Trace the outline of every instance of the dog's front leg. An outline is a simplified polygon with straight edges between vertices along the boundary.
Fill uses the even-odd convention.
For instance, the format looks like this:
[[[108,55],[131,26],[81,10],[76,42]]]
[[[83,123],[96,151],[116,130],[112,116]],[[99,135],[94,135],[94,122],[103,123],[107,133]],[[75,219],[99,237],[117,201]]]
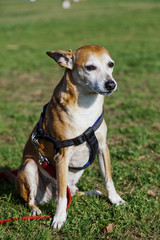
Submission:
[[[111,172],[110,161],[110,156],[108,147],[106,143],[103,143],[99,148],[98,154],[98,158],[99,162],[103,177],[104,177],[105,185],[106,189],[108,193],[108,197],[112,204],[120,205],[121,204],[125,204],[125,202],[119,195],[116,191],[114,185],[112,178]]]
[[[51,225],[52,228],[60,229],[65,222],[66,221],[67,213],[66,215],[67,200],[67,196],[66,198],[67,192],[67,170],[68,172],[67,160],[65,156],[65,151],[58,153],[56,157],[56,174],[57,180],[58,194],[56,208],[56,212]]]

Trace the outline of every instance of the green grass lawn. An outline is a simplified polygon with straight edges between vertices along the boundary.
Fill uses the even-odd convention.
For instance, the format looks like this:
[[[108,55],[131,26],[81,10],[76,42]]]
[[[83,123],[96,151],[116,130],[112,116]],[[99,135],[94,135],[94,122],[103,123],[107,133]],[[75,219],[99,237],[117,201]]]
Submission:
[[[118,81],[118,90],[112,95],[105,98],[105,117],[108,127],[108,143],[110,148],[113,178],[117,190],[126,202],[126,206],[117,207],[110,204],[107,197],[97,161],[86,170],[78,185],[80,190],[87,190],[98,189],[104,192],[104,197],[100,198],[96,197],[78,196],[73,197],[65,226],[59,231],[50,229],[51,220],[23,221],[14,222],[0,227],[0,239],[119,239],[123,240],[146,239],[160,239],[160,206],[159,202],[160,190],[160,68],[160,52],[159,48],[160,40],[160,0],[83,0],[77,4],[72,2],[72,7],[68,10],[61,9],[61,0],[38,0],[34,3],[18,0],[0,0],[0,137],[0,170],[18,168],[21,161],[23,148],[30,133],[39,116],[43,106],[50,98],[54,88],[60,79],[64,71],[45,54],[46,51],[59,49],[74,50],[83,45],[90,44],[102,45],[107,48],[115,62],[114,78]],[[0,187],[0,219],[29,215],[30,211],[13,186],[3,181]],[[40,207],[44,214],[50,214],[55,212],[55,205],[54,201]],[[107,230],[108,224],[112,224],[113,228],[110,234]]]

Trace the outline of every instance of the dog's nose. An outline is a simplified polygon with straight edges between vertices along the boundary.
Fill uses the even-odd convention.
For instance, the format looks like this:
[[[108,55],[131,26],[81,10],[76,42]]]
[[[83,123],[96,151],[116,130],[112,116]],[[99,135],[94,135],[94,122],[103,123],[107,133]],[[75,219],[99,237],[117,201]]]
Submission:
[[[105,88],[110,91],[113,90],[114,90],[115,86],[116,88],[116,83],[112,80],[108,80],[105,84]]]

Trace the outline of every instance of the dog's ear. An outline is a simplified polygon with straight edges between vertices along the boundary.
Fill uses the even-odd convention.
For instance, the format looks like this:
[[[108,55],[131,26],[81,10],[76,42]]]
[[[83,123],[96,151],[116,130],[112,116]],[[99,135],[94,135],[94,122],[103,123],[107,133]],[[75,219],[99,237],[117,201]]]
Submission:
[[[46,54],[55,60],[61,67],[65,67],[69,69],[72,69],[73,67],[73,58],[74,52],[71,50],[66,51],[62,50],[57,50],[59,51],[54,51],[46,52]]]

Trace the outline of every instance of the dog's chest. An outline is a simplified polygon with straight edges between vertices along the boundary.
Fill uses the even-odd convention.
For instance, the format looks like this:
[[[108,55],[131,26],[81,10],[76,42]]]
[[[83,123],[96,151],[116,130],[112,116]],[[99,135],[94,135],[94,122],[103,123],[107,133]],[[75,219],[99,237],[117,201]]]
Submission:
[[[74,138],[77,137],[85,132],[88,128],[92,126],[98,118],[100,116],[101,112],[99,110],[99,113],[94,116],[94,112],[95,111],[91,112],[84,111],[79,114],[75,114],[70,118],[72,119],[72,123],[70,127],[66,130],[65,134],[66,139]],[[84,143],[77,146],[70,147],[68,148],[68,152],[69,166],[74,167],[81,167],[85,165],[88,162],[90,154],[90,148],[87,142],[84,142]],[[100,140],[100,136],[102,135],[102,130],[103,132],[102,126],[101,126],[96,130],[95,135],[98,141]],[[79,116],[84,116],[80,118]]]
[[[73,147],[72,153],[71,156],[69,163],[69,166],[72,167],[81,167],[87,163],[89,159],[90,151],[88,146],[87,143],[84,143],[78,146]]]
[[[68,148],[68,152],[69,164],[70,167],[83,167],[88,161],[90,156],[90,152],[91,150],[87,142],[84,142],[83,144],[76,146],[75,146]],[[106,132],[106,129],[104,125],[102,123],[102,125],[95,133],[95,135],[98,141],[98,145],[100,146],[102,141],[104,141],[105,136]],[[102,133],[104,133],[104,138],[102,134]]]

